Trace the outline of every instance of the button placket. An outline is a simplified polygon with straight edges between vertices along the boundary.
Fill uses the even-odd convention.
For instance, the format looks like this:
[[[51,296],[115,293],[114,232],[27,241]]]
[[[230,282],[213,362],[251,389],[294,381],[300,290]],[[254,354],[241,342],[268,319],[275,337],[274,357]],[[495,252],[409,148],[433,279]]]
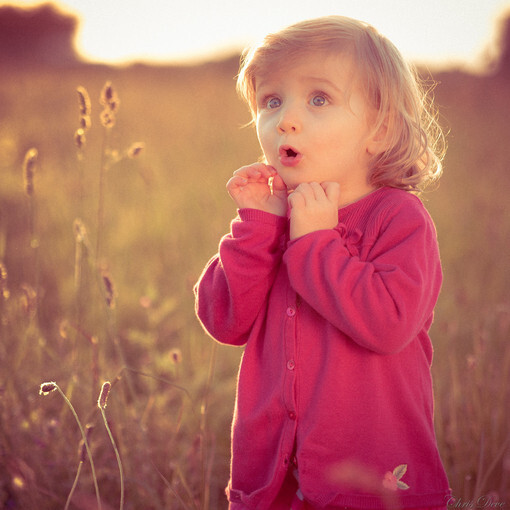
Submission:
[[[298,325],[296,294],[290,286],[287,288],[286,305],[283,318],[284,326],[284,357],[282,361],[282,368],[286,373],[284,376],[283,399],[286,416],[286,425],[285,429],[286,441],[286,446],[292,448],[295,438],[297,424],[296,379],[297,375],[296,364],[297,331]],[[287,465],[289,465],[291,455],[287,459]]]

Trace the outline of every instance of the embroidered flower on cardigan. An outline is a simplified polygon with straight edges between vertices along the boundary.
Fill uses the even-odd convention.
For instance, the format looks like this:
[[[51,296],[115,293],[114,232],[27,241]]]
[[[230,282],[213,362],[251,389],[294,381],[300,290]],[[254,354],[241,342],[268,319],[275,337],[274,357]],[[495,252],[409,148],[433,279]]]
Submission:
[[[351,256],[359,256],[359,250],[358,246],[361,240],[362,236],[362,232],[360,229],[356,229],[348,234],[345,224],[339,223],[335,228],[339,233],[341,237],[345,242],[345,245]]]
[[[407,471],[407,464],[403,464],[396,467],[392,472],[388,471],[385,475],[382,483],[384,488],[394,491],[396,491],[399,489],[404,490],[408,490],[409,486],[404,482],[401,481],[401,479]]]

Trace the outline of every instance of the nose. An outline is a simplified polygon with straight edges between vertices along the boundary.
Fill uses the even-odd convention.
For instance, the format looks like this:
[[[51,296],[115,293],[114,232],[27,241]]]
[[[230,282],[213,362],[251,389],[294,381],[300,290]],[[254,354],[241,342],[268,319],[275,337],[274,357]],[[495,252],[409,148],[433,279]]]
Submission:
[[[299,132],[301,129],[301,119],[297,108],[291,106],[287,106],[280,110],[280,115],[277,126],[277,129],[280,134],[294,132]]]

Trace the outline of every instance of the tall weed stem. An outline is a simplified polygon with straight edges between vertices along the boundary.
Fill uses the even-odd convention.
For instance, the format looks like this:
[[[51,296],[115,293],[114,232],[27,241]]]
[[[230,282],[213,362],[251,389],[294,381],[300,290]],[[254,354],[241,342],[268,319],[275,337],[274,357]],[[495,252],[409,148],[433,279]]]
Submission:
[[[25,155],[23,163],[23,177],[25,193],[28,199],[29,218],[30,248],[32,249],[34,274],[33,275],[33,283],[37,298],[39,293],[39,253],[38,255],[39,242],[36,224],[36,219],[35,180],[35,175],[38,163],[39,154],[36,148],[30,148]]]
[[[211,353],[208,372],[203,401],[201,407],[201,418],[200,427],[202,438],[202,452],[201,452],[203,495],[202,508],[205,510],[209,507],[210,491],[210,478],[212,459],[209,459],[209,468],[208,465],[208,455],[211,455],[212,447],[209,451],[209,445],[207,435],[207,415],[210,391],[215,371],[217,351],[217,344],[213,343],[211,347]]]
[[[76,475],[70,492],[68,496],[64,510],[68,510],[78,482],[81,473],[82,467],[84,462],[80,459]]]
[[[104,208],[105,194],[106,176],[109,145],[110,135],[111,131],[110,127],[105,127],[105,133],[103,141],[103,147],[101,153],[101,159],[99,177],[98,204],[97,215],[97,227],[96,250],[96,268],[99,264],[100,259],[101,260],[104,224]]]
[[[57,390],[60,394],[70,409],[74,416],[80,430],[85,448],[90,462],[93,480],[97,500],[98,510],[102,510],[101,502],[95,469],[91,451],[90,449],[85,431],[73,406],[70,401],[55,382],[47,382],[41,384],[39,394],[42,395],[46,395],[53,391]]]
[[[124,504],[124,482],[122,462],[120,456],[120,455],[108,423],[105,412],[105,407],[106,409],[108,395],[111,387],[111,382],[104,382],[102,387],[98,401],[98,406],[101,412],[102,418],[116,456],[118,467],[119,468],[120,484],[121,493],[120,498],[120,504],[119,509],[123,510]]]

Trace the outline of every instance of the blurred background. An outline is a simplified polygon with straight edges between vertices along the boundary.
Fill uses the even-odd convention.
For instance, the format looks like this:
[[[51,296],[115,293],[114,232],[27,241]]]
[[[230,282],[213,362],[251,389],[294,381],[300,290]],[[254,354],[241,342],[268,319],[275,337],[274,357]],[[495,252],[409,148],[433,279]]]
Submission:
[[[489,501],[510,504],[510,274],[508,254],[510,246],[510,3],[502,1],[342,1],[237,3],[132,1],[89,2],[70,0],[56,4],[26,2],[0,3],[0,507],[12,509],[65,508],[97,508],[93,477],[97,479],[103,510],[120,506],[121,482],[115,454],[96,405],[102,382],[113,382],[106,414],[122,460],[125,509],[224,509],[230,454],[230,430],[240,349],[219,346],[205,335],[194,316],[192,287],[236,211],[224,188],[233,170],[258,158],[260,153],[248,110],[234,92],[241,49],[269,32],[299,20],[327,14],[343,14],[368,21],[389,37],[416,66],[434,98],[449,146],[440,187],[421,196],[437,225],[445,278],[433,328],[437,437],[455,498],[463,502]],[[72,413],[57,391],[40,397],[39,384],[54,380],[71,401],[82,424],[92,426],[89,438],[96,469],[94,474],[87,461],[80,463],[80,431]]]

